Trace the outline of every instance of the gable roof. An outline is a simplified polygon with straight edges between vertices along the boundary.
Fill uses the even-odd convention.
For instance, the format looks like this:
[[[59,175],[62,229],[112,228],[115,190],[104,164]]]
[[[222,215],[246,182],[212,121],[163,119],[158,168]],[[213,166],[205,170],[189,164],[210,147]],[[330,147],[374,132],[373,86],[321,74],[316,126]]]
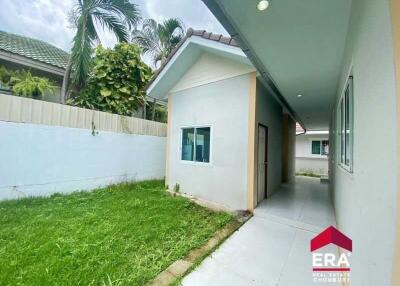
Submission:
[[[69,57],[69,54],[63,50],[43,41],[23,36],[0,31],[0,50],[15,54],[34,60],[47,64],[60,68],[65,69],[67,65]]]
[[[189,27],[186,34],[169,55],[165,61],[163,61],[159,69],[156,70],[152,78],[147,85],[146,91],[157,78],[165,68],[177,52],[182,46],[186,41],[189,37],[195,36],[212,41],[235,47],[239,47],[237,43],[234,39],[230,37],[226,37],[221,34],[216,34],[209,32],[205,30],[195,30]]]

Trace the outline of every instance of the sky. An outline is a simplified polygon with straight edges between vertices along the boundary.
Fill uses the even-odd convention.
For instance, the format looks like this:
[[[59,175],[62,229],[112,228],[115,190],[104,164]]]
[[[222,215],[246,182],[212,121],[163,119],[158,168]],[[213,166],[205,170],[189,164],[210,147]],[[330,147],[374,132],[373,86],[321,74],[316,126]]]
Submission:
[[[70,49],[74,31],[70,26],[68,19],[68,13],[72,8],[77,0],[0,0],[0,30],[39,39],[50,43],[67,51]],[[142,13],[142,18],[152,18],[158,21],[162,21],[168,18],[179,17],[184,23],[186,28],[203,29],[216,33],[221,33],[227,35],[227,33],[201,0],[130,0],[134,3],[138,5]],[[115,39],[110,32],[98,29],[101,41],[104,46],[111,47],[116,43]]]

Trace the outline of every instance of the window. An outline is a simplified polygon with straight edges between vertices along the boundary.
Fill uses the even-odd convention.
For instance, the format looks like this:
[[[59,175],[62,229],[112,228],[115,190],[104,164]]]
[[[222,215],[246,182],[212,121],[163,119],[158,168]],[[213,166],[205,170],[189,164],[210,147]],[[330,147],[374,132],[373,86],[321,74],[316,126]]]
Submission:
[[[338,160],[340,164],[348,170],[352,170],[352,157],[353,149],[352,142],[353,126],[352,122],[353,114],[352,104],[353,90],[353,78],[349,77],[345,90],[344,94],[341,99],[339,104],[338,119],[338,136],[339,136],[338,140],[339,156]]]
[[[182,133],[181,160],[186,161],[209,163],[210,161],[210,143],[211,127],[199,127],[197,128],[182,128]]]
[[[328,155],[329,153],[329,141],[327,140],[313,140],[312,142],[311,149],[311,153],[314,155]]]
[[[321,141],[312,141],[312,154],[315,154],[320,155],[321,150],[320,146],[321,148]]]

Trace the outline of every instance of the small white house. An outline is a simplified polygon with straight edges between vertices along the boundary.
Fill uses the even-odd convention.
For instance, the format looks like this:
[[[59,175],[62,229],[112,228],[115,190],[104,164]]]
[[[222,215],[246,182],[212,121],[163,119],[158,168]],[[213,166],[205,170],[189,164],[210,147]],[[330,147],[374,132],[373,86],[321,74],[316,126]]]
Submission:
[[[259,202],[268,197],[279,187],[282,181],[290,181],[294,176],[294,158],[295,122],[288,111],[282,108],[281,102],[270,93],[258,76],[254,67],[233,39],[210,33],[189,29],[186,36],[159,70],[148,87],[147,92],[150,97],[168,101],[168,125],[166,183],[170,190],[174,189],[202,200],[214,203],[229,209],[252,210]]]
[[[316,175],[328,175],[329,142],[329,131],[308,131],[307,133],[296,135],[296,173],[312,173]]]

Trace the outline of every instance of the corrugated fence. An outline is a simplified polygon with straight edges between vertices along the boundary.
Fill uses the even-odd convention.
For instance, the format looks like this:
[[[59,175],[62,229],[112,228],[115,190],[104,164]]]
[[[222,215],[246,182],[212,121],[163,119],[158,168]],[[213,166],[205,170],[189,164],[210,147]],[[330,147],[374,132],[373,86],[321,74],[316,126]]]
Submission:
[[[97,131],[108,131],[121,133],[147,135],[163,137],[167,136],[167,124],[131,117],[124,116],[103,112],[43,101],[15,96],[0,94],[0,120],[5,121],[39,124],[54,126],[61,126],[75,128],[89,129]]]

